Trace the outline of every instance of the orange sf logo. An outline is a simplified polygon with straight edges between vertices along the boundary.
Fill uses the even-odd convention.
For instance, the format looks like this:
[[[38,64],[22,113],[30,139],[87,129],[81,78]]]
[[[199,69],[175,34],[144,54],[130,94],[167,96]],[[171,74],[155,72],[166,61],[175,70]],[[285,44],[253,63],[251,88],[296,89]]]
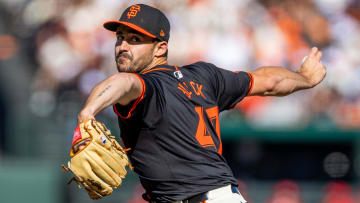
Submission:
[[[135,17],[137,14],[139,10],[140,12],[140,6],[138,5],[134,5],[132,6],[131,6],[128,13],[127,14],[127,18],[130,19],[131,17]]]

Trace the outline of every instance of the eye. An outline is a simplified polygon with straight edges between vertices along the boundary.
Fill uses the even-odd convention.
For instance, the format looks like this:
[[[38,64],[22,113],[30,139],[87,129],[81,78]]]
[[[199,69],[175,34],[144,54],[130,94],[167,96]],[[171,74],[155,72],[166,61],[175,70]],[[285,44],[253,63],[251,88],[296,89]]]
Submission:
[[[139,42],[142,40],[140,38],[136,36],[132,36],[130,39],[131,42]]]
[[[124,40],[126,38],[122,35],[118,35],[116,36],[118,40]]]

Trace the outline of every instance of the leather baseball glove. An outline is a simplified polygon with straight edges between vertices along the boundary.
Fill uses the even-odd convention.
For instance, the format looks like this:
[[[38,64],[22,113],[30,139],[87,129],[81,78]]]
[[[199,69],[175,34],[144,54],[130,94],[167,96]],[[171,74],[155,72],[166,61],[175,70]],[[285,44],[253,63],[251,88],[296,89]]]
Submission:
[[[64,171],[71,171],[74,176],[70,181],[69,184],[74,180],[78,183],[79,188],[84,187],[88,193],[91,199],[99,199],[112,193],[113,189],[120,186],[127,173],[126,166],[128,166],[132,169],[129,161],[124,149],[119,144],[111,134],[111,132],[106,128],[104,124],[93,119],[91,119],[79,124],[75,130],[70,153],[71,160],[68,163],[68,168],[63,165]]]

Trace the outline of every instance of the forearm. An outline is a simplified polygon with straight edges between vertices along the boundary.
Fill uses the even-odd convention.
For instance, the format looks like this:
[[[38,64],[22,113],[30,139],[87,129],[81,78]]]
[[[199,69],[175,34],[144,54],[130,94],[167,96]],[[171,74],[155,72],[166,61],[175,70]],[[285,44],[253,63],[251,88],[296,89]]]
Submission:
[[[294,72],[282,67],[278,67],[272,66],[274,67],[261,67],[252,73],[254,76],[254,84],[257,84],[258,89],[254,89],[252,95],[273,96],[284,96],[292,93],[299,90],[310,88],[312,87],[312,84],[302,75],[297,72]]]
[[[273,75],[274,84],[271,90],[267,92],[266,91],[265,95],[274,96],[284,96],[292,93],[299,90],[307,89],[312,87],[312,84],[302,75],[297,72],[294,72],[282,67],[265,67],[265,68],[269,75]]]
[[[96,85],[91,92],[83,108],[80,112],[78,116],[78,121],[81,122],[85,120],[93,118],[100,112],[106,108],[114,104],[119,103],[123,105],[126,105],[139,96],[142,90],[142,86],[140,81],[135,75],[131,74],[123,73],[118,74],[114,75]]]

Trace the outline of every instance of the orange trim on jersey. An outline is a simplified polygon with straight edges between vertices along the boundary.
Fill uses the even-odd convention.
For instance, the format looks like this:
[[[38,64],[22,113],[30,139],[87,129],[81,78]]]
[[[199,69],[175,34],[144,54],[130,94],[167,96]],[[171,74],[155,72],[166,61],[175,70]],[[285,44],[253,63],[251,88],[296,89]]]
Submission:
[[[144,72],[141,74],[146,74],[154,71],[163,70],[171,71],[171,69],[167,68],[153,68],[155,69],[151,69]]]
[[[174,66],[174,67],[177,72],[179,68],[176,66]]]
[[[137,105],[144,97],[145,90],[146,88],[144,80],[138,75],[134,73],[129,73],[134,75],[141,81],[142,85],[142,91],[140,95],[134,103],[132,107],[129,111],[127,116],[126,117],[121,115],[117,110],[116,105],[115,103],[113,106],[113,108],[116,114],[122,118],[125,119],[127,119],[131,117],[131,112],[135,109]]]
[[[253,76],[251,73],[247,72],[247,73],[250,78],[249,86],[249,90],[246,96],[250,95],[252,91],[254,81]]]
[[[122,139],[120,135],[120,139],[122,143],[124,151],[127,153],[127,151],[130,151],[131,149],[132,148],[127,148],[125,144],[124,143],[123,139]]]

